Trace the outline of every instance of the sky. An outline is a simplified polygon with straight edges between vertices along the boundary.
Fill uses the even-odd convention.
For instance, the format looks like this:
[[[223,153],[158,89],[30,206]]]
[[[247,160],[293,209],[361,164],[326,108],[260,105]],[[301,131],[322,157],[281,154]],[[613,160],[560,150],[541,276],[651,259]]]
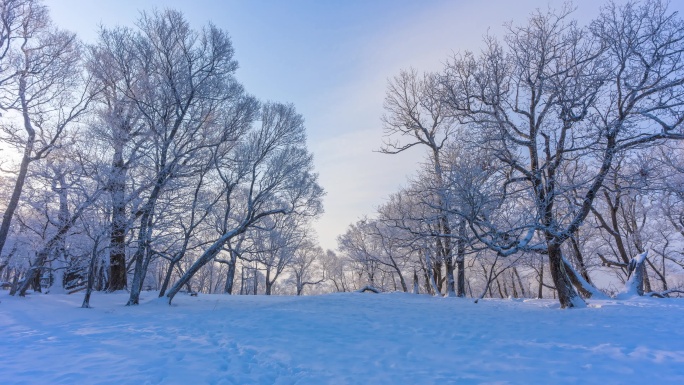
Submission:
[[[383,139],[382,122],[384,94],[388,80],[404,69],[413,67],[419,71],[438,71],[452,54],[467,50],[478,52],[485,33],[501,37],[506,22],[521,23],[537,8],[560,7],[563,2],[550,0],[273,0],[52,0],[46,2],[57,26],[77,33],[87,43],[95,43],[99,26],[133,25],[142,10],[171,8],[182,11],[193,27],[200,28],[210,22],[230,34],[239,66],[236,76],[248,92],[263,100],[293,103],[306,120],[309,149],[313,152],[316,171],[327,194],[324,200],[325,213],[314,223],[322,247],[336,249],[336,237],[344,232],[348,225],[366,214],[370,215],[416,171],[424,153],[419,147],[398,155],[378,154]],[[597,14],[600,2],[593,0],[576,0],[576,17],[582,24]],[[684,13],[684,1],[673,1],[670,8]]]

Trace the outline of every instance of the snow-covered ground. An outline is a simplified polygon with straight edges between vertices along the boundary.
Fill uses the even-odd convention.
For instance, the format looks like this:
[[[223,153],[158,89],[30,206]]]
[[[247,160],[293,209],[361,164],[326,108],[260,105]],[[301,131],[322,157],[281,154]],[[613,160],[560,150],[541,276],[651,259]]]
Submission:
[[[443,298],[405,294],[338,294],[306,297],[264,296],[179,295],[171,307],[151,293],[144,293],[141,306],[125,308],[126,294],[93,294],[92,309],[80,309],[82,295],[30,295],[26,298],[13,298],[2,292],[0,296],[0,384],[413,384],[487,383],[536,384],[572,383],[583,384],[684,384],[684,299],[642,299],[626,301],[592,301],[586,309],[560,310],[554,300],[485,300],[476,305],[469,299]]]

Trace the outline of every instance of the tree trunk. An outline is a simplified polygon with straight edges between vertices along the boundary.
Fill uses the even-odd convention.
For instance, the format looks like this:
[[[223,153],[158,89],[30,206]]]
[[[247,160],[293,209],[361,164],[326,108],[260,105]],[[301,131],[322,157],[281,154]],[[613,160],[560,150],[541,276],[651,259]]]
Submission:
[[[174,259],[170,261],[169,267],[166,273],[160,290],[159,297],[160,298],[164,296],[170,282],[170,281],[172,274],[177,262],[179,262]]]
[[[240,229],[224,234],[222,237],[215,241],[181,277],[178,282],[175,283],[166,296],[169,298],[169,305],[174,297],[183,285],[189,282],[196,272],[207,263],[215,258],[221,250],[225,244],[227,242],[234,236],[239,235],[246,229],[242,226]]]
[[[570,240],[574,253],[575,258],[579,266],[579,272],[582,276],[589,284],[593,284],[587,270],[578,240],[577,239],[577,232],[570,238]]]
[[[16,293],[19,287],[19,280],[20,274],[19,270],[15,269],[10,290],[9,295],[14,296]]]
[[[624,288],[618,296],[619,299],[627,299],[634,295],[643,296],[644,292],[645,261],[649,252],[644,252],[631,259],[628,266],[629,276]]]
[[[83,302],[81,308],[90,308],[89,303],[94,284],[95,268],[97,256],[97,248],[99,241],[99,237],[95,240],[89,265],[87,283],[86,290]]]
[[[110,247],[109,266],[109,286],[107,291],[111,292],[125,289],[127,285],[127,276],[125,248],[127,225],[125,195],[125,182],[126,172],[121,148],[115,148],[109,185],[112,203]]]
[[[271,295],[271,289],[273,282],[270,281],[270,268],[267,268],[266,270],[265,281],[265,295]],[[256,276],[256,271],[255,273],[255,278]]]
[[[496,281],[499,294],[501,299],[505,298],[502,290],[501,285],[498,278],[497,277]]]
[[[25,296],[26,292],[31,286],[35,286],[35,280],[40,277],[40,272],[47,259],[49,250],[44,248],[37,253],[36,259],[32,267],[26,272],[23,282],[19,286],[18,293],[21,297]]]
[[[232,253],[231,254],[231,263],[229,263],[228,268],[227,276],[226,277],[226,281],[224,289],[224,293],[227,294],[232,295],[233,288],[234,284],[234,280],[236,267],[236,262],[233,258]]]
[[[513,267],[512,269],[514,274],[518,281],[518,282],[521,292],[522,297],[527,297],[526,291],[518,271],[516,267]]]
[[[433,274],[434,280],[436,283],[436,295],[441,295],[443,286],[444,280],[442,277],[442,261],[438,259],[434,261],[433,268]]]
[[[413,294],[419,294],[419,287],[418,276],[416,271],[414,268],[413,277]]]
[[[455,283],[454,270],[453,260],[451,257],[447,257],[445,260],[446,275],[447,287],[446,286],[447,291],[446,295],[449,297],[456,297],[455,287]]]
[[[401,287],[403,292],[408,292],[408,288],[402,273],[400,272],[398,273]]]
[[[137,248],[133,258],[135,263],[133,281],[131,285],[131,290],[127,306],[135,305],[139,305],[139,297],[142,286],[145,273],[144,269],[148,258],[149,245],[152,229],[152,217],[157,195],[161,189],[161,186],[155,186],[150,198],[147,203],[144,209],[141,218],[141,226],[138,233]]]
[[[553,240],[548,240],[548,244],[547,248],[551,274],[558,296],[559,301],[562,308],[582,307],[586,306],[585,302],[576,292],[566,270],[561,251],[560,246],[556,244]]]
[[[511,272],[511,276],[512,292],[513,298],[517,298],[519,297],[516,286],[513,272]]]
[[[457,254],[456,258],[457,276],[457,282],[456,293],[458,297],[465,297],[465,258],[466,238],[465,240],[466,232],[466,225],[465,221],[461,220],[459,224],[459,236],[457,244]]]
[[[544,261],[542,257],[540,267],[538,279],[539,279],[538,292],[537,298],[542,300],[543,296],[543,289],[544,269]]]
[[[18,205],[28,172],[28,168],[35,143],[35,132],[28,111],[28,105],[26,99],[26,73],[20,77],[19,86],[19,90],[24,128],[27,134],[27,138],[20,164],[19,172],[11,195],[2,218],[2,222],[0,225],[0,254],[1,256],[9,232],[11,221]]]

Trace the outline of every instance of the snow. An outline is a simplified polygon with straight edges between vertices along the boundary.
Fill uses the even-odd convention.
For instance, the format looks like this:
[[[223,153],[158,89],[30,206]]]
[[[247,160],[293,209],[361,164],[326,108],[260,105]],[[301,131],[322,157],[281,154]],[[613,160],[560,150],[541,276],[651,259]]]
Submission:
[[[630,274],[629,278],[625,284],[623,289],[617,294],[617,298],[623,300],[624,300],[640,296],[639,295],[639,286],[642,281],[643,273],[638,271],[640,266],[642,266],[648,255],[648,250],[642,253],[631,259],[629,266]]]
[[[0,382],[7,384],[325,384],[566,383],[601,384],[649,383],[666,384],[684,383],[684,299],[646,299],[590,301],[586,309],[560,310],[555,300],[482,300],[476,305],[471,299],[434,297],[400,293],[379,294],[353,293],[301,297],[275,296],[177,295],[172,307],[151,292],[143,292],[140,306],[125,307],[126,293],[94,293],[91,301],[92,309],[80,309],[82,295],[32,294],[25,298],[11,297],[0,291]]]

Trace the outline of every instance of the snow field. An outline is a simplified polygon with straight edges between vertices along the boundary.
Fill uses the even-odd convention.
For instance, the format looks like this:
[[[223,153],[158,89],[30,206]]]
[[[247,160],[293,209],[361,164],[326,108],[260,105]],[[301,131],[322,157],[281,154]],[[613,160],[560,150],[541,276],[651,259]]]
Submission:
[[[587,309],[560,310],[555,300],[484,300],[475,305],[471,299],[444,298],[398,293],[381,294],[353,293],[301,297],[201,295],[197,297],[178,295],[172,307],[149,291],[137,307],[124,307],[128,295],[95,293],[91,301],[94,309],[80,309],[82,295],[51,295],[33,294],[21,299],[0,294],[0,384],[467,384],[564,384],[627,384],[632,383],[673,384],[684,383],[684,301],[675,299],[637,299],[626,301],[592,301]]]

